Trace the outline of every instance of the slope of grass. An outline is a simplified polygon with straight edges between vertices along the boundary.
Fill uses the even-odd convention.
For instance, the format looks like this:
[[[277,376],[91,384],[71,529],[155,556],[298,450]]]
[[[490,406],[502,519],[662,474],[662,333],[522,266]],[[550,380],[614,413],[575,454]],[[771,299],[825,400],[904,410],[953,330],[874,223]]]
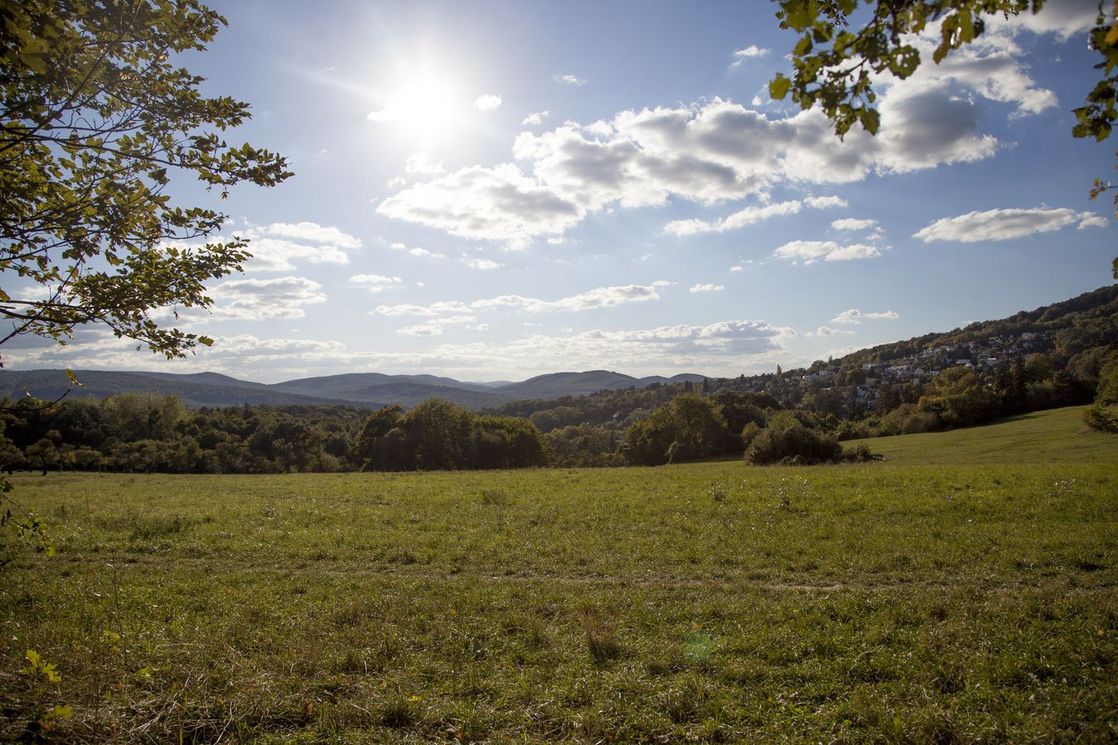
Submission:
[[[754,468],[725,462],[642,469],[215,477],[57,474],[16,478],[19,497],[45,519],[59,551],[53,558],[23,550],[0,582],[0,740],[27,731],[56,703],[72,706],[73,719],[47,719],[47,739],[69,742],[482,742],[840,741],[844,742],[1103,741],[1113,738],[1118,708],[1118,533],[1118,466],[1102,456],[1095,463],[928,467],[878,463],[820,468]],[[28,668],[28,648],[59,669],[60,683]]]
[[[848,447],[864,443],[875,453],[883,455],[891,462],[915,465],[1045,463],[1079,463],[1118,462],[1118,436],[1089,430],[1084,424],[1082,417],[1085,407],[1069,407],[1021,415],[988,425],[945,432],[904,435],[851,441],[843,444]]]

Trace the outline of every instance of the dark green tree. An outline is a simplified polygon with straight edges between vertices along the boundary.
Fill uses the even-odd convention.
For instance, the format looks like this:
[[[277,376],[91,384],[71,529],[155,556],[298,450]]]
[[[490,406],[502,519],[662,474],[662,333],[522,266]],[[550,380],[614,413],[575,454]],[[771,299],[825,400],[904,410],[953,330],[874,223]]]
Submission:
[[[625,432],[622,453],[631,464],[655,465],[667,462],[676,462],[712,456],[723,451],[728,433],[725,420],[714,402],[696,393],[688,392],[675,397],[671,402],[654,410],[647,418],[635,424]]]
[[[398,426],[404,414],[402,407],[395,405],[377,410],[366,419],[351,451],[350,460],[366,470],[380,470],[382,464],[378,463],[378,445],[384,436],[390,431]]]

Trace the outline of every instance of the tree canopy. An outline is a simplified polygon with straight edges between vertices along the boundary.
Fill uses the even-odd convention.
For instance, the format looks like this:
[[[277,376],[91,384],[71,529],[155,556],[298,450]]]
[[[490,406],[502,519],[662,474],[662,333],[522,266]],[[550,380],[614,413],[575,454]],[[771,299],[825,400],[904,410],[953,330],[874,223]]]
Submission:
[[[1046,0],[778,0],[780,26],[800,34],[792,51],[793,77],[777,74],[769,85],[770,96],[777,100],[789,97],[804,110],[817,106],[834,122],[836,135],[844,136],[856,122],[872,135],[878,133],[880,118],[876,105],[875,77],[888,73],[901,80],[910,77],[924,62],[912,36],[929,31],[938,31],[938,41],[931,58],[936,65],[953,52],[983,35],[989,18],[1040,12]],[[1095,67],[1102,74],[1082,106],[1075,109],[1074,137],[1107,140],[1118,117],[1118,19],[1118,0],[1114,2],[1110,18],[1104,10],[1105,0],[1100,0],[1096,24],[1090,34],[1090,45],[1102,58]],[[1090,195],[1093,199],[1113,186],[1108,180],[1095,179]],[[862,27],[851,27],[851,18],[862,8],[869,13]],[[1118,258],[1112,268],[1118,279]]]
[[[239,270],[248,255],[245,239],[213,240],[227,217],[215,209],[177,204],[169,192],[173,177],[192,177],[223,199],[239,181],[270,187],[290,176],[285,159],[264,149],[227,143],[221,133],[249,119],[249,104],[226,97],[203,97],[198,88],[204,81],[176,63],[187,52],[204,50],[226,20],[195,0],[26,0],[0,6],[0,192],[4,198],[0,216],[0,316],[13,324],[0,338],[0,344],[22,333],[38,334],[63,343],[83,324],[104,324],[118,336],[132,338],[169,357],[180,356],[197,344],[212,344],[209,338],[169,327],[162,319],[176,317],[180,309],[209,307],[204,282]],[[14,289],[17,279],[31,280],[32,288]]]

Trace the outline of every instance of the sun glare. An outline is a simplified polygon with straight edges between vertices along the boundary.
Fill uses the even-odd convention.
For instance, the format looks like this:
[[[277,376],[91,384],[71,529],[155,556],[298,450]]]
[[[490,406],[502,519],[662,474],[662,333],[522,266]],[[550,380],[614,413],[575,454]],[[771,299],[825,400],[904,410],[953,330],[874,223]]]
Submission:
[[[393,124],[405,134],[426,141],[444,139],[455,130],[465,106],[464,98],[447,78],[424,71],[401,76],[393,87],[377,98],[379,106],[368,114],[369,121]]]

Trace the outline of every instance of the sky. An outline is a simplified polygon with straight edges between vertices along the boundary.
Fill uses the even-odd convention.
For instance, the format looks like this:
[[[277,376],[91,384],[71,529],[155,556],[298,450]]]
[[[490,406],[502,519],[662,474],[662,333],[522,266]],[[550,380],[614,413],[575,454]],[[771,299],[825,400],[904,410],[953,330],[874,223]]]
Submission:
[[[206,78],[203,91],[251,102],[254,119],[225,136],[284,154],[296,176],[274,188],[238,185],[220,207],[230,216],[223,233],[251,238],[246,273],[210,282],[211,311],[182,313],[178,327],[216,339],[184,360],[170,361],[97,329],[84,330],[66,347],[20,338],[4,348],[5,367],[221,372],[260,383],[344,372],[433,373],[471,381],[519,380],[549,372],[606,369],[633,375],[692,373],[726,377],[793,368],[869,346],[1010,315],[1109,284],[1116,248],[1113,207],[1107,195],[1089,200],[1092,179],[1111,177],[1117,144],[1073,139],[1073,111],[1100,77],[1086,42],[1096,0],[1051,0],[1041,14],[993,24],[979,41],[934,66],[929,39],[915,39],[926,63],[908,80],[878,79],[881,128],[876,138],[855,129],[840,141],[823,115],[768,96],[767,83],[778,72],[790,73],[795,34],[780,30],[773,4],[762,2],[306,2],[230,0],[211,3],[229,22],[207,51],[182,55],[180,63]],[[212,199],[187,182],[177,182],[185,205]]]

